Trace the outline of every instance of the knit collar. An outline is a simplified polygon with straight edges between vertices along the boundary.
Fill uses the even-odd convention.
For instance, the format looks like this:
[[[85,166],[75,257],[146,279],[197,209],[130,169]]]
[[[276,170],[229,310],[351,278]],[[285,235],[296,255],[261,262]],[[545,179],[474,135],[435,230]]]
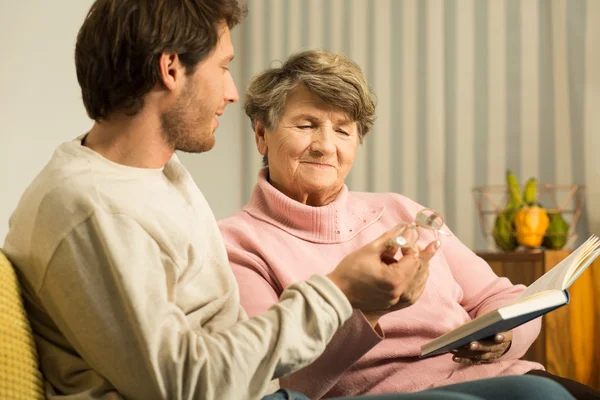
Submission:
[[[384,209],[383,205],[368,202],[353,192],[349,192],[345,184],[334,201],[324,206],[318,207],[305,205],[286,196],[270,184],[267,179],[268,173],[268,168],[264,168],[259,171],[257,183],[254,188],[250,201],[243,209],[247,213],[258,219],[271,224],[299,238],[316,243],[339,243],[349,241],[380,218]]]

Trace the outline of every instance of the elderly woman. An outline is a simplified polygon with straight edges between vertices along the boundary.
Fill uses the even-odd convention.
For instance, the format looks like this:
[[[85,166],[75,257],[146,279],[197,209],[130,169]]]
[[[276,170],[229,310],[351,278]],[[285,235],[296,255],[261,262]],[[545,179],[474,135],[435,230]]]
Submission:
[[[242,304],[250,315],[260,314],[275,304],[283,289],[316,273],[327,274],[347,254],[372,240],[402,221],[412,222],[424,207],[399,194],[350,192],[344,182],[353,165],[357,149],[371,128],[374,120],[375,106],[367,83],[359,67],[344,56],[321,50],[303,52],[293,56],[280,67],[267,70],[254,78],[247,89],[245,109],[252,122],[258,150],[264,157],[265,168],[260,171],[250,202],[239,212],[219,223],[230,261],[239,284]],[[343,396],[370,393],[409,392],[476,379],[505,375],[546,374],[539,363],[519,360],[539,334],[541,320],[536,320],[499,335],[492,341],[481,341],[455,353],[419,359],[421,345],[474,318],[514,300],[525,289],[496,276],[488,265],[455,237],[447,237],[429,264],[429,277],[420,299],[412,306],[383,315],[356,313],[338,332],[320,358],[311,365],[281,380],[282,386],[303,392],[312,398]],[[591,388],[547,374],[577,396]],[[432,231],[422,231],[419,244],[423,246],[435,239]]]

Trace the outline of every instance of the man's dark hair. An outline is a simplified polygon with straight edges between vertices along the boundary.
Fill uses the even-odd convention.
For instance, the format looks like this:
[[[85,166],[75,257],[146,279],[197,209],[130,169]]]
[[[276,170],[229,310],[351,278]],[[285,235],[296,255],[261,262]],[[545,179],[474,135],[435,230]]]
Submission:
[[[78,81],[82,91],[82,97],[88,116],[94,120],[101,121],[116,110],[134,116],[142,109],[144,96],[160,81],[159,58],[163,52],[177,53],[188,75],[192,73],[199,62],[205,59],[217,45],[220,23],[226,23],[230,29],[239,23],[244,13],[236,0],[95,0],[78,34],[75,52],[75,62]]]

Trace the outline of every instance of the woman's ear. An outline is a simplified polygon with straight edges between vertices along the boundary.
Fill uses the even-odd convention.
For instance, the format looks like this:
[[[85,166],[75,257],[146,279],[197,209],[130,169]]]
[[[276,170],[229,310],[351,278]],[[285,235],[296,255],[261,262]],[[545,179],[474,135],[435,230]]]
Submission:
[[[263,156],[267,154],[268,147],[266,140],[266,130],[264,125],[255,119],[254,123],[254,127],[255,137],[257,148],[259,152]]]

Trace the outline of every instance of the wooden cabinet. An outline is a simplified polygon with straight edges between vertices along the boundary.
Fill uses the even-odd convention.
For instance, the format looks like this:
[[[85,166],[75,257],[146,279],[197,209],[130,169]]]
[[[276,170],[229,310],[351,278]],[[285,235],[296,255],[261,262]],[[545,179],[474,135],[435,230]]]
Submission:
[[[600,257],[582,274],[569,290],[571,300],[569,304],[544,316],[541,333],[524,358],[541,363],[550,373],[575,380],[600,390]],[[568,255],[569,251],[536,251],[532,252],[498,253],[479,252],[478,255],[487,261],[497,275],[509,278],[512,283],[528,285],[554,266]]]

